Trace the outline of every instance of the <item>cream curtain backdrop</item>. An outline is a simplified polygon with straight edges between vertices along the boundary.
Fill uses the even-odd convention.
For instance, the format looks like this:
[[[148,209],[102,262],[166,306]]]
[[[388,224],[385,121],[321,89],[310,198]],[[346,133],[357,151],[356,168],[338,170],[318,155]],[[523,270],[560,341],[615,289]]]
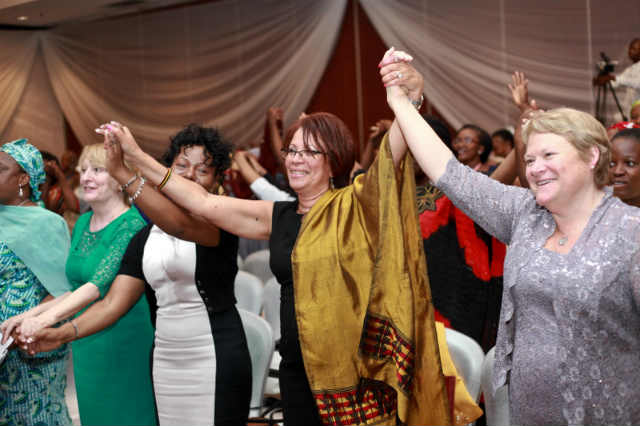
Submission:
[[[7,42],[9,50],[2,49],[3,64],[13,61],[12,72],[0,77],[1,90],[11,87],[12,103],[3,105],[0,132],[6,133],[8,117],[12,117],[30,71],[39,42],[55,97],[68,122],[82,144],[100,142],[94,130],[98,124],[112,119],[121,121],[130,127],[145,150],[157,156],[165,150],[169,137],[189,122],[199,122],[217,126],[236,145],[251,144],[262,137],[266,108],[273,105],[281,106],[286,110],[285,121],[292,121],[307,105],[329,61],[344,15],[346,0],[319,2],[311,0],[234,0],[230,0],[88,24],[69,25],[28,36],[22,33],[2,32],[1,39],[7,33],[15,39]],[[33,128],[24,124],[20,129],[27,138]],[[50,137],[64,137],[60,132]],[[56,110],[48,105],[53,116]],[[36,119],[30,125],[38,126]]]
[[[12,120],[23,97],[37,53],[38,41],[37,35],[29,32],[16,31],[12,32],[3,32],[0,36],[0,94],[2,94],[2,100],[0,103],[0,134],[4,135],[4,131]]]
[[[261,138],[265,110],[274,104],[286,108],[285,122],[291,122],[308,104],[327,65],[341,27],[347,0],[225,0],[188,7],[89,24],[65,25],[49,31],[0,31],[0,142],[27,136],[36,146],[60,154],[64,149],[63,113],[83,145],[100,141],[93,131],[96,125],[110,119],[122,120],[131,127],[145,149],[156,156],[165,149],[169,136],[191,121],[219,126],[236,145],[245,146]],[[466,2],[443,0],[360,0],[361,5],[386,43],[410,51],[426,80],[426,96],[454,127],[470,121],[492,130],[513,123],[515,114],[506,86],[514,69],[525,71],[531,80],[530,93],[545,107],[565,105],[593,112],[594,105],[591,81],[600,50],[619,62],[618,73],[630,64],[626,54],[629,39],[639,36],[640,9],[626,1],[558,0],[485,0]]]
[[[620,70],[630,64],[627,55],[627,46],[632,37],[640,37],[640,10],[629,1],[551,0],[484,0],[471,2],[443,0],[359,0],[362,6],[385,43],[410,52],[415,57],[415,66],[425,75],[425,95],[455,129],[466,123],[475,123],[491,131],[514,123],[516,113],[506,86],[514,70],[524,71],[530,79],[530,94],[544,108],[567,106],[595,113],[594,97],[591,82],[600,51],[607,51],[612,59],[621,59]],[[608,106],[613,107],[613,100],[608,98]]]

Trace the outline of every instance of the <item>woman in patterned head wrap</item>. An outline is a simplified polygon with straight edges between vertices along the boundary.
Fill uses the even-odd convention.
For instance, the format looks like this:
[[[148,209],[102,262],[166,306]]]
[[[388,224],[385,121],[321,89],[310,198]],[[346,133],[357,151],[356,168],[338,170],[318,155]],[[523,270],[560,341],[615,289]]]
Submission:
[[[46,306],[48,299],[65,294],[70,288],[64,271],[69,245],[68,227],[61,217],[36,205],[40,198],[39,186],[45,179],[43,160],[38,150],[23,139],[3,145],[0,149],[0,320],[4,322],[1,328],[3,333],[2,344],[6,341],[12,329],[8,325],[18,323],[28,309]],[[66,382],[66,363],[68,348],[64,346],[56,350],[31,356],[16,350],[10,350],[5,360],[0,367],[0,424],[23,425],[41,424],[58,425],[71,423],[64,398]]]
[[[66,275],[73,291],[55,299],[44,309],[32,309],[20,323],[19,330],[21,347],[40,329],[51,326],[74,315],[105,295],[108,291],[119,268],[123,254],[130,240],[145,224],[138,211],[127,202],[118,185],[105,168],[106,155],[102,143],[85,146],[79,161],[80,179],[85,198],[92,210],[79,217],[74,229],[66,262]],[[81,423],[88,425],[155,425],[156,420],[149,355],[153,340],[153,333],[147,301],[140,298],[131,309],[113,326],[87,339],[73,341],[73,353],[74,375]],[[78,329],[75,320],[71,320],[70,325],[76,333]],[[143,184],[139,184],[136,189],[141,191]]]

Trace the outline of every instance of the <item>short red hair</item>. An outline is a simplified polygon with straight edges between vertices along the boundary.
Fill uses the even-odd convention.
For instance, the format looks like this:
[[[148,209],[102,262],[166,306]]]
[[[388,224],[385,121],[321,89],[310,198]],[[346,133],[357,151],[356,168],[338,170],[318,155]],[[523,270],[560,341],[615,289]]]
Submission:
[[[351,133],[342,120],[332,114],[324,112],[320,112],[307,115],[299,119],[291,125],[287,131],[284,143],[284,148],[288,148],[295,133],[302,127],[303,142],[305,147],[309,149],[309,138],[311,138],[327,153],[329,164],[333,177],[333,183],[336,188],[340,188],[346,186],[350,183],[350,174],[355,161],[354,145]]]

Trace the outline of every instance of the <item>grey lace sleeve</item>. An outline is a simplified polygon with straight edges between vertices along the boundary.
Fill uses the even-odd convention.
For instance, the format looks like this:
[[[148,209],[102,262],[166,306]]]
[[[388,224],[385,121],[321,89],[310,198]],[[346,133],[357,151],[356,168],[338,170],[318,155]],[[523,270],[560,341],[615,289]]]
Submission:
[[[506,244],[510,243],[514,227],[519,215],[519,211],[523,208],[525,202],[532,197],[531,192],[527,189],[502,184],[481,173],[475,171],[463,165],[453,157],[447,164],[446,170],[436,184],[451,201],[474,221],[489,233]]]

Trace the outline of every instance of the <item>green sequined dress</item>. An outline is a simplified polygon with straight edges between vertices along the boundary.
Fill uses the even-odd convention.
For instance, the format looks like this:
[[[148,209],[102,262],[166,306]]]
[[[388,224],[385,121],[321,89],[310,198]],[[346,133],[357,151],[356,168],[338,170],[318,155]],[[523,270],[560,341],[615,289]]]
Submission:
[[[65,403],[66,371],[66,362],[68,354],[68,346],[64,345],[55,351],[29,356],[18,350],[10,350],[0,368],[0,426],[34,425],[68,425],[72,423]],[[35,275],[24,263],[4,242],[0,242],[0,322],[26,311],[38,305],[49,293]]]
[[[73,342],[73,355],[75,379],[81,423],[85,425],[156,425],[156,415],[151,376],[150,357],[154,336],[147,302],[144,295],[130,310],[113,325],[100,332]],[[75,225],[66,270],[69,281],[75,290],[89,281],[98,287],[102,298],[107,293],[119,269],[122,258],[130,240],[145,224],[135,208],[131,208],[98,232],[90,232],[89,227],[92,211],[82,215]]]

